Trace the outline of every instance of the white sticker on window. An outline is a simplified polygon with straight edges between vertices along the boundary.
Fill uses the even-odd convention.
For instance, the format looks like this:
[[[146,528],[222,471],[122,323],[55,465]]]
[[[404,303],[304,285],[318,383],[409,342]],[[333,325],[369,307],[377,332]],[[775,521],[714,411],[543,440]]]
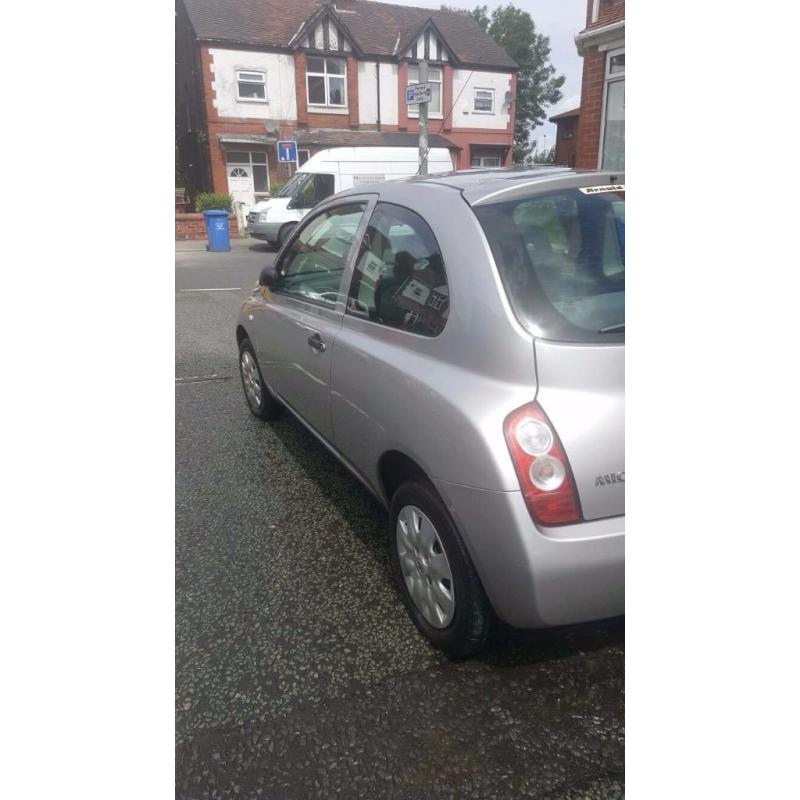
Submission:
[[[593,194],[607,192],[612,192],[625,191],[625,186],[617,184],[618,185],[610,185],[586,187],[580,187],[578,190],[585,194]]]

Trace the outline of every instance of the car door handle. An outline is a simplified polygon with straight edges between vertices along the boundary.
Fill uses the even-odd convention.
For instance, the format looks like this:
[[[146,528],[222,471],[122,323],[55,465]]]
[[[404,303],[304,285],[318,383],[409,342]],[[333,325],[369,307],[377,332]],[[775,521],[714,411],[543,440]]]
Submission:
[[[320,352],[324,352],[327,346],[318,333],[313,333],[307,340],[309,345],[314,349]]]

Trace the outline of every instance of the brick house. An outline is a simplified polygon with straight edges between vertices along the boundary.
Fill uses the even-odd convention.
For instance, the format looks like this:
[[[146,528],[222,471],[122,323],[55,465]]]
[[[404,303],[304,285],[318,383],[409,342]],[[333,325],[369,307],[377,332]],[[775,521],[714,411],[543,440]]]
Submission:
[[[580,109],[573,109],[550,117],[549,122],[556,124],[556,143],[555,160],[557,164],[574,167],[576,163],[577,135],[577,130],[579,119]]]
[[[434,94],[429,109],[429,145],[449,148],[456,168],[511,164],[514,127],[517,65],[467,14],[356,0],[176,0],[176,136],[189,191],[230,191],[257,200],[267,192],[271,182],[287,180],[291,167],[277,161],[276,142],[281,139],[296,139],[301,163],[323,148],[339,146],[417,146],[418,114],[404,103],[405,86],[418,80],[418,59],[427,57]]]
[[[588,0],[586,26],[575,38],[578,53],[584,57],[583,68],[580,113],[577,132],[576,167],[581,168],[599,168],[624,169],[625,73],[625,42],[624,38],[625,18],[624,0]]]

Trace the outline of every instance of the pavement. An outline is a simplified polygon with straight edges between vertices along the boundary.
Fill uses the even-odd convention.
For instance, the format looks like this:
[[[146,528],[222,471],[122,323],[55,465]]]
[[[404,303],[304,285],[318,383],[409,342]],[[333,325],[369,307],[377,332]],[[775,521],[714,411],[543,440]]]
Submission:
[[[176,252],[206,252],[207,240],[203,239],[201,240],[178,240],[174,243]],[[236,250],[249,248],[253,246],[267,246],[265,243],[248,236],[242,237],[231,237],[229,241],[232,250]]]
[[[176,797],[181,798],[263,798],[267,800],[304,800],[308,798],[540,798],[544,800],[581,800],[624,797],[624,620],[618,619],[539,632],[504,631],[488,652],[468,660],[451,662],[419,637],[389,582],[386,514],[378,503],[289,415],[265,424],[248,413],[238,375],[234,326],[239,305],[274,253],[268,246],[250,241],[221,254],[195,250],[176,251]]]

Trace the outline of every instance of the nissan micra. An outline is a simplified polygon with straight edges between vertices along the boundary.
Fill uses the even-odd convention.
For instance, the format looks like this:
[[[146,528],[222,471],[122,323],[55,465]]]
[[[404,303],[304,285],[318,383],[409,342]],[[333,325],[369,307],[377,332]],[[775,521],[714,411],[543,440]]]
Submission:
[[[355,187],[316,206],[289,237],[241,310],[236,331],[245,396],[253,414],[265,421],[288,409],[387,507],[390,517],[389,547],[393,576],[414,624],[432,643],[454,656],[474,653],[485,645],[498,618],[511,626],[529,628],[560,625],[618,615],[624,612],[624,176],[618,172],[540,168],[464,172]]]

